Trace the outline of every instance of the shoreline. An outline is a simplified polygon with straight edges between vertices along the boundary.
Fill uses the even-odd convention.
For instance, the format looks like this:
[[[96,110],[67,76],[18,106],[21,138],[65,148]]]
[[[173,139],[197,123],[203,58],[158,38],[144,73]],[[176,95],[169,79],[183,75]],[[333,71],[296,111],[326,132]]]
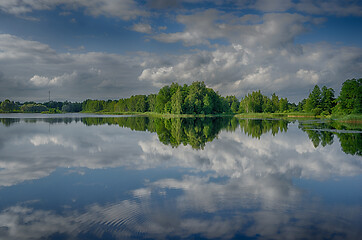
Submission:
[[[353,124],[362,124],[362,114],[339,115],[335,115],[321,116],[319,115],[315,116],[310,113],[298,113],[294,112],[288,113],[239,113],[209,114],[172,114],[166,113],[144,112],[82,112],[77,113],[84,114],[92,114],[101,116],[104,115],[121,115],[144,116],[156,117],[173,118],[191,118],[198,117],[202,118],[207,117],[231,117],[251,119],[283,119],[300,120],[304,119],[309,120],[313,119],[318,120],[328,120],[341,122]],[[17,112],[0,112],[0,114],[18,114],[16,113],[25,114],[35,114],[37,113]],[[37,114],[61,115],[66,113],[41,112]]]

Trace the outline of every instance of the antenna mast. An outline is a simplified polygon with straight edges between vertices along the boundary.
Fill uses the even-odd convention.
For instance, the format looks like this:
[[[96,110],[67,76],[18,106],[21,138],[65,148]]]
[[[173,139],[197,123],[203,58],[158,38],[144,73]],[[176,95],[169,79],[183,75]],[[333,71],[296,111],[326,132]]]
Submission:
[[[49,103],[50,101],[50,89],[49,91]]]

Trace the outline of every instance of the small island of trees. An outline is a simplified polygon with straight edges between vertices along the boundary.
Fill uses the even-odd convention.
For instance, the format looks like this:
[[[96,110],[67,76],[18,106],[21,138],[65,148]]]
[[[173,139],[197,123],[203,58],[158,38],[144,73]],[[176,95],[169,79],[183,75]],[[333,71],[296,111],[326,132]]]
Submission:
[[[343,84],[339,95],[336,99],[334,89],[323,86],[321,89],[317,84],[307,97],[297,104],[289,102],[287,98],[281,98],[274,93],[269,97],[262,94],[260,90],[251,92],[239,100],[234,96],[228,96],[224,97],[210,88],[207,88],[204,82],[194,82],[189,86],[185,84],[182,86],[176,83],[162,87],[157,94],[143,95],[135,95],[128,98],[122,98],[118,100],[94,100],[88,99],[80,103],[50,101],[45,103],[25,102],[23,103],[11,101],[7,99],[0,104],[0,112],[42,112],[51,113],[74,112],[109,113],[145,113],[174,114],[178,115],[183,114],[199,115],[220,114],[237,114],[260,113],[305,113],[314,116],[320,115],[325,116],[333,114],[340,114],[345,115],[362,113],[362,78],[346,80]]]

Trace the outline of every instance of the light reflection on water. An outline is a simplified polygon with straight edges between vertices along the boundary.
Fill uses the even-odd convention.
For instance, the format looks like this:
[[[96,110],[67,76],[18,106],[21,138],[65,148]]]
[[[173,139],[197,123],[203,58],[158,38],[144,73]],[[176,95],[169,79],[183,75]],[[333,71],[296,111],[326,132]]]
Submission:
[[[361,131],[349,127],[317,122],[298,122],[234,119],[184,119],[112,118],[91,118],[86,115],[77,115],[66,118],[41,118],[37,115],[30,119],[2,119],[0,141],[0,239],[125,239],[129,238],[150,239],[213,239],[217,238],[226,239],[358,239],[361,234],[360,226],[362,222],[362,160],[360,156]],[[350,133],[341,131],[355,131]]]

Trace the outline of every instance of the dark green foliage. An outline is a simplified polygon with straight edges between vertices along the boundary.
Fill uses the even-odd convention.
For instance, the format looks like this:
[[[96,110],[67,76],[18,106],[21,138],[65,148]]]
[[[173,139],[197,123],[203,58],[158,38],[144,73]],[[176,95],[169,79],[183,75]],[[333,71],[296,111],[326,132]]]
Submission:
[[[231,117],[201,118],[158,118],[136,117],[123,117],[121,118],[82,118],[81,121],[87,125],[115,124],[123,127],[127,127],[133,130],[140,131],[145,131],[156,132],[160,141],[164,144],[174,147],[178,147],[180,145],[189,145],[196,149],[203,149],[206,143],[211,141],[216,138],[219,132],[223,129],[231,125]],[[234,124],[237,124],[237,120],[234,118]],[[233,127],[237,128],[237,125]]]
[[[159,93],[156,96],[155,106],[154,109],[148,109],[152,111],[159,113],[186,114],[211,114],[220,113],[231,112],[231,105],[229,106],[227,101],[218,94],[211,89],[206,87],[204,82],[194,82],[189,86],[185,85],[182,87],[174,82],[171,86],[166,86],[160,89]],[[234,97],[236,101],[238,100]]]
[[[340,95],[337,99],[335,99],[334,90],[325,86],[322,87],[322,92],[317,85],[314,88],[307,99],[303,99],[298,105],[297,110],[302,111],[311,112],[315,115],[328,115],[332,113],[340,113],[347,114],[358,113],[362,113],[362,79],[350,79],[352,80],[347,80],[343,83]]]
[[[174,114],[181,114],[182,112],[183,99],[182,96],[181,89],[182,88],[178,87],[176,92],[172,95],[171,100],[171,113]]]
[[[66,102],[65,102],[62,107],[61,111],[64,112],[78,112],[82,111],[82,104],[80,103],[74,102],[76,103]]]
[[[170,87],[168,86],[164,86],[166,87],[161,88],[159,92],[156,97],[156,104],[155,111],[159,113],[164,113],[165,111],[165,106],[168,101],[170,101],[171,97],[170,92]]]
[[[338,133],[337,135],[339,139],[341,146],[342,149],[345,153],[353,155],[357,155],[362,156],[362,134],[360,133],[347,133],[349,134],[343,133]]]
[[[274,121],[266,120],[244,119],[240,119],[239,122],[240,127],[242,132],[254,138],[260,138],[262,134],[266,133],[270,131],[272,132],[273,136],[280,132],[286,132],[288,128],[289,121],[283,120],[272,120]]]
[[[309,138],[312,142],[316,149],[320,145],[324,147],[327,145],[331,145],[334,141],[334,136],[335,134],[338,138],[343,152],[353,155],[362,155],[362,133],[346,133],[335,131],[330,131],[334,129],[337,130],[351,130],[355,129],[355,126],[351,126],[345,125],[340,122],[336,121],[336,122],[333,121],[329,122],[318,122],[308,123],[299,122],[299,128],[306,132]]]
[[[340,95],[337,100],[338,104],[338,110],[344,113],[350,114],[353,113],[362,113],[362,78],[361,78],[357,80],[355,79],[347,80],[343,83]]]
[[[155,112],[156,103],[156,99],[157,95],[155,94],[151,94],[147,96],[147,103],[148,109],[146,109],[150,112]]]
[[[13,102],[15,101],[11,101],[8,99],[4,100],[6,101],[1,102],[0,106],[0,110],[4,112],[12,112],[19,109],[19,106],[15,103]]]
[[[181,86],[177,83],[173,83],[169,86],[165,86],[159,90],[158,94],[142,95],[136,95],[126,98],[117,100],[94,100],[88,99],[81,103],[61,102],[52,101],[42,104],[38,104],[34,102],[16,103],[7,99],[0,103],[0,112],[14,112],[18,111],[29,112],[36,112],[47,111],[51,113],[64,112],[105,112],[112,113],[137,112],[141,113],[146,112],[150,112],[174,114],[210,114],[233,113],[271,113],[300,112],[304,111],[319,115],[326,116],[332,113],[353,114],[358,114],[362,113],[362,79],[352,79],[344,82],[339,97],[335,99],[333,89],[323,86],[321,90],[317,84],[307,98],[298,103],[298,105],[289,102],[287,98],[279,98],[274,92],[271,97],[265,96],[260,91],[254,91],[248,94],[239,101],[235,96],[222,97],[211,88],[207,88],[204,82],[193,82],[190,86],[186,85]]]
[[[306,100],[305,109],[308,113],[309,112],[313,111],[313,109],[322,107],[321,106],[321,93],[320,89],[318,85],[315,85],[314,89],[313,90],[309,95],[308,99]]]
[[[331,113],[334,106],[335,106],[335,102],[334,91],[332,88],[328,88],[325,86],[322,87],[321,100],[321,105],[322,111],[323,111],[327,113]]]
[[[103,110],[104,102],[103,100],[92,100],[88,99],[82,103],[82,109],[83,111],[92,112],[98,112],[102,110]]]
[[[279,97],[274,93],[273,93],[271,98],[272,106],[272,111],[270,112],[278,112],[279,110]]]
[[[281,98],[279,102],[279,112],[286,112],[288,109],[289,104],[287,98]]]
[[[255,91],[250,94],[250,93],[243,98],[240,103],[238,112],[241,113],[260,113],[264,112],[265,113],[284,112],[289,110],[290,103],[288,102],[287,98],[283,98],[279,100],[279,98],[274,92],[271,98],[268,97],[263,95],[262,94],[259,89],[259,91]]]
[[[67,101],[65,102],[49,101],[50,102],[46,102],[42,104],[47,107],[49,109],[53,109],[61,111],[63,107],[64,104],[69,104],[71,103]]]
[[[137,95],[117,101],[112,101],[92,100],[88,99],[82,103],[82,110],[88,112],[152,112],[178,114],[208,114],[237,112],[239,103],[237,99],[233,96],[229,106],[227,99],[225,99],[211,89],[206,87],[203,82],[194,82],[189,86],[185,85],[181,87],[178,83],[173,83],[169,86],[165,86],[156,94],[151,94],[147,96],[143,95]]]
[[[32,104],[25,104],[21,106],[21,111],[24,112],[35,113],[39,113],[43,112],[48,111],[48,108],[45,106],[41,104],[34,104],[30,103]]]

